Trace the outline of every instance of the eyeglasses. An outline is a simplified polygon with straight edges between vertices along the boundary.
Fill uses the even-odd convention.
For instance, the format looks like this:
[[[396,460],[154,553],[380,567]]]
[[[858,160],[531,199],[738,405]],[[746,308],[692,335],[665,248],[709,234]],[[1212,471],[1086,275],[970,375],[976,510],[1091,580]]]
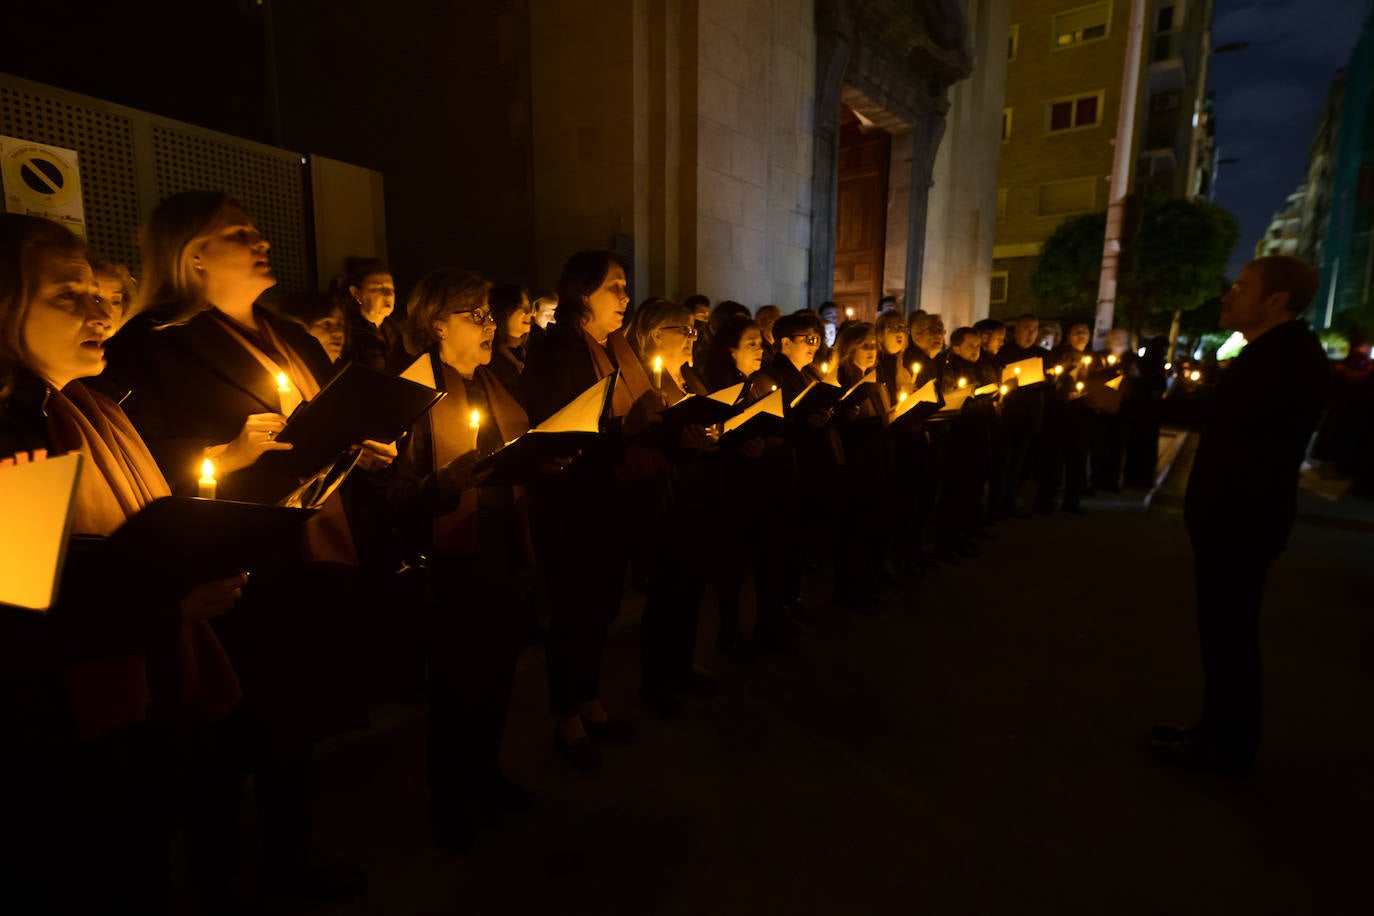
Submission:
[[[479,308],[460,312],[455,312],[455,314],[465,314],[474,325],[481,326],[488,324],[495,324],[496,321],[490,308]]]
[[[866,350],[877,350],[877,342],[866,342],[859,345],[857,349]]]
[[[699,333],[698,329],[694,326],[662,326],[656,330],[663,331],[676,331],[682,334],[686,337],[690,339],[698,337]]]
[[[820,341],[820,336],[813,334],[798,334],[796,335],[791,335],[791,339],[799,339],[808,345],[818,345]]]

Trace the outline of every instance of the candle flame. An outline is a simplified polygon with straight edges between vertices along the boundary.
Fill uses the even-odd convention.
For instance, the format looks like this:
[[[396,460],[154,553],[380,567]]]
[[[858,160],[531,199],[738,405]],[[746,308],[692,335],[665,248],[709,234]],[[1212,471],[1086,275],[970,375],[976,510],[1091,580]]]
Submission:
[[[1076,389],[1081,392],[1084,387],[1084,383],[1080,381],[1076,383]]]
[[[828,373],[828,362],[823,362],[821,365],[821,370],[822,374]]]
[[[908,396],[908,392],[903,391],[899,393],[899,403],[903,403]]]
[[[1004,384],[1000,386],[1000,394],[1005,395],[1007,394],[1009,389],[1007,385]]]
[[[918,376],[920,372],[921,366],[919,363],[913,363],[912,368],[912,376]]]
[[[471,410],[469,427],[473,429],[477,429],[480,427],[481,417],[480,413],[477,409]]]
[[[957,383],[957,387],[961,388],[967,386],[967,381],[965,377],[960,377]]]
[[[851,319],[854,315],[854,309],[851,307],[847,307],[845,310],[846,316]]]
[[[771,391],[777,391],[778,389],[777,385],[772,385],[771,387]]]
[[[279,372],[276,377],[277,387],[280,392],[286,392],[290,390],[289,381],[287,375],[283,372]]]
[[[1091,364],[1092,360],[1092,356],[1084,356],[1082,360],[1083,365],[1087,366]]]
[[[205,482],[214,482],[215,478],[215,468],[213,462],[208,458],[203,460],[201,471],[201,480]]]
[[[1021,372],[1021,367],[1017,366],[1018,367],[1014,367],[1014,375],[1020,376]]]
[[[1053,370],[1053,375],[1058,376],[1062,374],[1063,368],[1061,365],[1056,365]]]
[[[662,361],[661,356],[655,356],[654,358],[653,367],[654,371],[662,371]]]
[[[1110,365],[1115,365],[1118,359],[1115,355],[1109,355],[1107,358],[1107,363]]]
[[[1198,371],[1193,371],[1190,376],[1191,380],[1195,381],[1199,381],[1201,377],[1201,373]]]

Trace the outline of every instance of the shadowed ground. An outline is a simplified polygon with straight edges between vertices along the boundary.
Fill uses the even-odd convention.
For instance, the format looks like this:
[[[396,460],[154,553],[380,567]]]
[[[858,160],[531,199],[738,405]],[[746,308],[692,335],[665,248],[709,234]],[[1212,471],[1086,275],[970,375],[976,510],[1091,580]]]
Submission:
[[[541,657],[528,657],[518,683],[505,755],[509,773],[537,796],[528,813],[486,830],[473,851],[460,857],[433,848],[424,814],[422,729],[415,719],[324,757],[318,769],[319,840],[371,871],[370,900],[298,912],[413,914],[586,913],[1374,913],[1374,679],[1371,652],[1374,540],[1368,531],[1303,523],[1271,578],[1266,608],[1266,744],[1254,782],[1240,785],[1159,769],[1141,751],[1143,732],[1155,721],[1189,721],[1198,695],[1190,561],[1181,519],[1163,498],[1153,512],[1107,511],[1007,523],[979,559],[917,581],[879,617],[827,617],[809,630],[801,659],[714,666],[724,681],[720,700],[695,706],[686,723],[656,723],[637,703],[637,627],[615,633],[606,679],[609,704],[640,719],[645,733],[637,745],[607,750],[603,776],[569,774],[551,754]]]

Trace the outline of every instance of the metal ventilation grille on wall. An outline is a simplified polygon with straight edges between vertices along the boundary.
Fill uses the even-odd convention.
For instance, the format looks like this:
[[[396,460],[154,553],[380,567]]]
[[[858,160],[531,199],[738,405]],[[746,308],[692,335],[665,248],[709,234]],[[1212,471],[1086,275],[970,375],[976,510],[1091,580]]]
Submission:
[[[92,256],[138,268],[137,228],[140,211],[135,170],[136,153],[131,119],[117,113],[108,113],[0,82],[0,134],[77,151],[88,243]]]
[[[91,255],[123,263],[139,274],[138,227],[160,200],[174,193],[190,189],[224,190],[239,200],[272,246],[271,263],[281,291],[310,290],[312,273],[308,258],[311,243],[302,155],[0,73],[0,134],[76,150]]]
[[[236,144],[221,137],[155,125],[152,132],[158,199],[183,191],[197,189],[224,190],[242,204],[259,230],[271,245],[270,260],[281,290],[303,290],[311,288],[306,266],[308,246],[304,218],[301,158],[298,154]]]

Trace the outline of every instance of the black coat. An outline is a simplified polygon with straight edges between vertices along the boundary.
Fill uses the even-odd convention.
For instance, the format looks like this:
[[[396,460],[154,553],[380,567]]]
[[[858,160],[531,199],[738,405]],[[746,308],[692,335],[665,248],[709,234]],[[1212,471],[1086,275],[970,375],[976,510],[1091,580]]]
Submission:
[[[0,726],[17,749],[29,742],[61,741],[66,735],[67,716],[61,669],[66,665],[100,658],[138,653],[148,656],[150,686],[171,685],[177,635],[182,621],[177,595],[153,584],[143,588],[113,587],[101,569],[94,539],[75,538],[68,549],[57,603],[44,614],[0,605]],[[44,406],[50,389],[39,377],[21,370],[11,393],[0,404],[0,457],[8,457],[22,450],[47,449],[54,457],[62,451],[50,440]],[[9,519],[8,524],[23,524],[23,520]]]
[[[1331,368],[1319,341],[1303,321],[1296,320],[1272,329],[1249,344],[1222,374],[1208,412],[1190,476],[1185,501],[1185,519],[1195,545],[1237,541],[1272,558],[1283,549],[1295,519],[1298,475],[1305,451],[1331,383]]]
[[[346,312],[346,340],[339,363],[357,362],[377,371],[395,375],[405,369],[412,360],[406,350],[399,324],[393,316],[386,317],[379,328],[366,320],[356,308],[348,308]]]
[[[145,441],[175,493],[195,495],[204,448],[233,441],[250,414],[281,412],[275,381],[208,311],[179,326],[157,329],[150,315],[136,318],[107,344],[109,368],[101,380],[107,393],[130,392],[122,405]],[[274,468],[269,460],[221,477],[217,496],[248,501],[276,501],[297,486],[297,479]],[[297,324],[258,307],[255,315],[300,356],[322,388],[335,371],[317,340]]]

